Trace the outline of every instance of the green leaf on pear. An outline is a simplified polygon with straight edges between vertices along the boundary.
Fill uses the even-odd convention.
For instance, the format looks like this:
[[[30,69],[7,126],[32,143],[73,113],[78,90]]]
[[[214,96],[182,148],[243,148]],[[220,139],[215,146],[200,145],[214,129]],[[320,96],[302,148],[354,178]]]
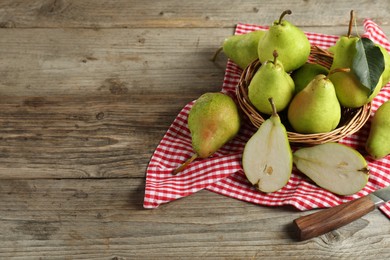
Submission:
[[[368,38],[360,38],[356,43],[356,53],[353,59],[352,70],[363,86],[369,89],[369,95],[371,95],[376,87],[383,72],[385,67],[384,58],[382,53],[379,47],[375,45],[373,41]]]

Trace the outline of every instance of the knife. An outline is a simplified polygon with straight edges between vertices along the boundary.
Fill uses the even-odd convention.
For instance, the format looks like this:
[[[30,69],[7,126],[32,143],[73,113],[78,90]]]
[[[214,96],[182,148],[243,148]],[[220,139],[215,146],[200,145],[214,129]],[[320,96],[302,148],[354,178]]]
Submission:
[[[343,204],[301,217],[294,220],[293,224],[296,230],[298,239],[301,240],[306,240],[321,235],[345,225],[365,215],[386,202],[390,201],[390,186],[383,188],[375,191],[366,196],[360,198]]]

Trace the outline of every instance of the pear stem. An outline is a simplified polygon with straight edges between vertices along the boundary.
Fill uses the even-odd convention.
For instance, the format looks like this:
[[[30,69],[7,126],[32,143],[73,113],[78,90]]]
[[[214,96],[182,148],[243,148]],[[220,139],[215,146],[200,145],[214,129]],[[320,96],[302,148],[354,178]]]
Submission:
[[[271,105],[272,109],[272,116],[278,116],[276,107],[274,101],[272,97],[271,97],[268,99]]]
[[[350,68],[336,68],[332,70],[331,70],[325,78],[325,79],[329,79],[330,76],[335,73],[340,72],[349,72],[351,71]]]
[[[223,49],[222,45],[221,47],[218,48],[210,60],[213,62],[215,62],[216,59],[219,54]]]
[[[290,16],[292,13],[292,11],[290,10],[285,10],[281,15],[279,19],[278,24],[281,24],[282,20],[283,19],[285,15],[289,14]]]
[[[274,50],[273,52],[273,56],[274,58],[273,63],[276,64],[277,59],[278,55],[277,50]]]
[[[180,166],[173,171],[172,174],[175,175],[179,173],[185,169],[186,167],[198,157],[198,156],[196,153],[194,154],[186,161]]]
[[[353,22],[355,19],[354,10],[351,10],[350,13],[350,19],[349,24],[347,37],[350,38],[352,33],[352,28]]]

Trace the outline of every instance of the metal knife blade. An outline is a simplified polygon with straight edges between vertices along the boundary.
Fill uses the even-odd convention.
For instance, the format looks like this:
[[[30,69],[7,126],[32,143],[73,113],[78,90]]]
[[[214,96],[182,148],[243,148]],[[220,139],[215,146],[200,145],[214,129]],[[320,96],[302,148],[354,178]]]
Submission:
[[[377,190],[368,195],[373,202],[378,207],[383,204],[389,201],[390,201],[390,186],[380,189]]]
[[[384,203],[390,201],[390,186],[389,186],[373,192],[368,195],[352,201],[308,215],[298,218],[293,221],[297,234],[299,240],[306,240],[323,234],[338,228],[347,224],[365,215]]]

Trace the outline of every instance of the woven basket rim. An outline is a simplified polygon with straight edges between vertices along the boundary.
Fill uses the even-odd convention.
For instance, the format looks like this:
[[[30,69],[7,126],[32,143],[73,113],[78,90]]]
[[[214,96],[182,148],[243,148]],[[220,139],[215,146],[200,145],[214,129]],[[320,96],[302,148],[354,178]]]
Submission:
[[[310,144],[320,144],[330,142],[336,142],[349,135],[351,135],[361,129],[370,117],[372,107],[370,102],[359,108],[348,108],[342,107],[342,117],[340,125],[335,129],[329,132],[312,134],[303,134],[292,131],[287,131],[288,138],[291,143]],[[251,80],[254,74],[261,65],[260,61],[257,59],[247,66],[243,71],[240,77],[239,82],[236,88],[236,95],[239,106],[251,124],[257,128],[266,120],[267,116],[263,115],[256,110],[249,100],[247,90]],[[332,63],[333,57],[331,53],[317,46],[312,46],[310,56],[308,62],[319,64],[328,68],[329,69]]]

